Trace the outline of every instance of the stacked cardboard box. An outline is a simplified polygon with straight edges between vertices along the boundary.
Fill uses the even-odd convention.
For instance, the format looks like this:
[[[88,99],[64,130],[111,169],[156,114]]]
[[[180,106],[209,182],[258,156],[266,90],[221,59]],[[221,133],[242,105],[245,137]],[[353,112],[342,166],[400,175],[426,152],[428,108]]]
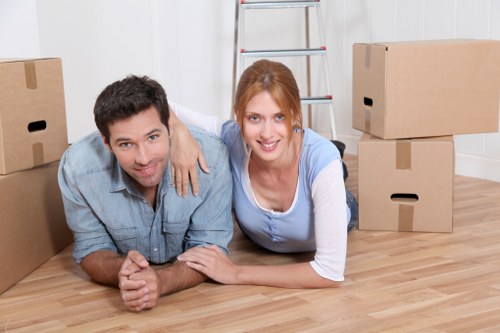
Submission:
[[[439,40],[433,41],[399,42],[371,44],[353,44],[353,127],[365,132],[358,143],[359,228],[367,230],[378,230],[451,232],[453,223],[452,209],[453,195],[454,155],[453,134],[498,132],[500,84],[500,42],[488,40]]]
[[[0,262],[0,293],[4,291],[72,242],[72,235],[66,224],[61,196],[57,180],[58,162],[68,145],[61,59],[49,59],[15,60],[0,60],[0,210],[2,215],[0,225],[0,251],[2,255]]]

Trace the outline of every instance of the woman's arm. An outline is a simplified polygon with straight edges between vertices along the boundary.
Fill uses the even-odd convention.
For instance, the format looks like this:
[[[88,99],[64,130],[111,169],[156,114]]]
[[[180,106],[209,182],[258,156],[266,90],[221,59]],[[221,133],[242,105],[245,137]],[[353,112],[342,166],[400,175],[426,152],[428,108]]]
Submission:
[[[316,177],[312,185],[312,195],[314,207],[316,251],[314,259],[311,264],[315,271],[320,275],[331,279],[340,281],[344,279],[344,271],[346,258],[347,238],[347,227],[348,221],[345,188],[341,160],[337,159],[329,163]]]
[[[185,262],[188,266],[200,271],[216,281],[226,284],[242,284],[263,285],[290,288],[315,288],[338,287],[343,280],[346,254],[347,220],[345,193],[340,160],[335,160],[322,170],[315,180],[312,186],[312,193],[315,209],[315,229],[317,250],[313,261],[310,262],[268,266],[260,265],[236,265],[221,251],[217,247],[194,248],[181,255],[178,259]]]
[[[185,197],[189,194],[189,182],[191,181],[193,195],[199,195],[199,187],[197,169],[198,162],[200,167],[207,174],[209,170],[202,151],[196,141],[192,136],[186,126],[176,117],[175,113],[171,112],[169,120],[170,136],[170,149],[171,171],[172,182],[175,186],[178,195]]]
[[[169,124],[171,140],[170,161],[171,159],[171,173],[172,181],[176,188],[178,195],[185,197],[189,192],[189,182],[191,181],[193,195],[199,194],[199,188],[197,170],[197,164],[199,163],[200,167],[204,172],[208,173],[209,171],[204,158],[203,153],[195,140],[194,140],[186,126],[198,127],[216,135],[220,138],[221,134],[222,122],[219,118],[199,113],[175,103],[171,102],[169,106],[170,113]]]
[[[172,102],[169,104],[171,112],[171,117],[174,113],[174,117],[185,125],[188,126],[200,128],[214,134],[220,138],[221,134],[222,125],[224,122],[223,120],[215,116],[208,115],[198,112],[194,111],[190,109]]]
[[[177,258],[181,261],[185,261],[188,266],[199,271],[214,280],[224,284],[264,285],[269,286],[289,288],[319,288],[338,287],[341,283],[331,280],[322,277],[316,273],[309,263],[300,263],[277,265],[235,265],[224,252],[216,246],[209,246],[207,247],[198,247],[190,249]]]

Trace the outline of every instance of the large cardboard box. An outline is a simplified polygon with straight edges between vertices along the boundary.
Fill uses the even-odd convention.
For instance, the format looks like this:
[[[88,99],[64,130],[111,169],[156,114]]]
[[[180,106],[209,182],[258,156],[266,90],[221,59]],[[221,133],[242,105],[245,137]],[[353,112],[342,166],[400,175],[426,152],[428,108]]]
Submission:
[[[499,116],[500,82],[500,41],[486,40],[438,40],[434,41],[399,42],[370,44],[353,44],[353,128],[387,139],[441,136],[471,133],[498,132]]]
[[[0,229],[0,293],[4,291],[31,272],[57,253],[73,242],[73,236],[66,223],[62,199],[57,180],[58,161],[32,169],[0,176],[0,210],[1,214]]]
[[[451,232],[453,224],[453,213],[454,145],[452,136],[430,138],[395,140],[383,140],[365,133],[358,142],[359,229],[366,230],[435,232]]]
[[[34,167],[59,160],[68,145],[64,93],[62,67],[61,60],[56,58],[49,59],[17,60],[0,60],[0,174],[5,174]]]

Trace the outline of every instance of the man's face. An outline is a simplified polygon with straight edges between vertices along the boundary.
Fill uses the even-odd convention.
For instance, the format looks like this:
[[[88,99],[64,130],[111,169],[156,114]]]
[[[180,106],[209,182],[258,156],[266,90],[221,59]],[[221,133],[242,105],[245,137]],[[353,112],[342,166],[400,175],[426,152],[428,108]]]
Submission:
[[[167,127],[161,122],[159,114],[156,108],[153,106],[136,115],[124,120],[117,121],[109,126],[109,131],[110,135],[108,144],[118,160],[121,167],[132,179],[140,191],[144,194],[149,191],[154,190],[162,178],[168,163],[169,153],[169,133]]]

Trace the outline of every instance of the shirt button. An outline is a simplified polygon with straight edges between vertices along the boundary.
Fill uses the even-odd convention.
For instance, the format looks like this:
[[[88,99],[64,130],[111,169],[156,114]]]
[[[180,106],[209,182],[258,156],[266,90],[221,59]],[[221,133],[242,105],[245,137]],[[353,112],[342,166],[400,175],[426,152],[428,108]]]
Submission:
[[[156,252],[159,250],[156,248],[154,248],[153,251]]]

